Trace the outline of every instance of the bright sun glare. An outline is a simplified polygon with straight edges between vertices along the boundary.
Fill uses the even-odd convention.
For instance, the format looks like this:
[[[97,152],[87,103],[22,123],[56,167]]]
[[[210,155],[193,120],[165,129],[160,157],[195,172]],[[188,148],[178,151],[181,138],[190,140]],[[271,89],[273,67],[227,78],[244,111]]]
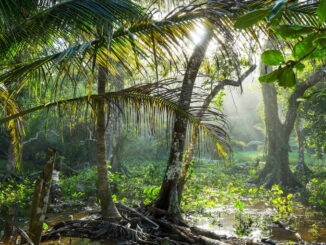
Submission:
[[[200,43],[203,37],[207,31],[204,25],[200,24],[198,25],[197,25],[195,29],[191,32],[190,37],[191,39],[194,43],[196,45]]]

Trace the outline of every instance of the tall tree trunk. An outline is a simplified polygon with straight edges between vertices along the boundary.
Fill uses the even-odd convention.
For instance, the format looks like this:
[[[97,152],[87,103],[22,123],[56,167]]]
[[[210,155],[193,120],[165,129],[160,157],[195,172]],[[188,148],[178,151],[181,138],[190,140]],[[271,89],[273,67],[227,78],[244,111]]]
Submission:
[[[122,131],[120,135],[116,137],[116,141],[115,145],[112,150],[112,155],[110,165],[111,163],[111,169],[112,173],[123,172],[124,172],[122,164],[122,158],[124,151],[124,145],[126,138]]]
[[[37,180],[34,193],[31,210],[31,216],[29,228],[29,236],[35,245],[40,244],[42,229],[43,229],[43,224],[49,202],[49,198],[51,185],[52,181],[52,175],[54,167],[55,160],[56,154],[55,150],[49,148],[48,155],[48,159],[45,165],[42,176]]]
[[[186,135],[187,127],[187,121],[182,116],[176,115],[174,126],[173,136],[168,163],[164,178],[161,187],[160,193],[155,205],[158,208],[166,210],[180,218],[181,214],[179,205],[177,189],[177,184],[180,174]],[[201,64],[204,58],[209,43],[212,38],[212,32],[208,30],[201,43],[196,46],[191,57],[190,58],[183,81],[181,95],[180,94],[179,104],[184,110],[188,110],[190,107],[192,93],[195,81]]]
[[[105,155],[106,157],[105,132],[105,101],[104,97],[99,99],[97,107],[97,161],[97,165],[98,181],[97,185],[98,189],[98,196],[100,201],[101,207],[101,212],[103,219],[116,219],[121,217],[113,201],[109,183],[108,178],[108,172],[106,160]],[[105,89],[107,73],[107,69],[103,66],[99,66],[98,77],[98,94],[101,95],[105,94]]]
[[[264,107],[267,143],[267,153],[265,166],[261,172],[258,181],[262,184],[269,188],[276,184],[290,188],[302,187],[302,185],[298,179],[294,176],[289,167],[289,158],[288,154],[289,148],[289,138],[294,126],[295,121],[297,116],[297,112],[300,102],[299,98],[304,95],[305,91],[316,84],[325,80],[326,66],[323,66],[318,69],[303,82],[298,82],[294,90],[288,100],[288,109],[283,123],[280,121],[278,113],[277,92],[274,84],[263,83],[262,87]],[[262,69],[261,74],[263,75],[268,73],[267,67],[262,64]]]
[[[3,207],[1,211],[0,215],[10,222],[5,222],[4,227],[4,233],[2,239],[5,242],[9,242],[13,234],[14,230],[13,223],[14,225],[16,217],[17,209],[17,205],[14,205],[10,207]],[[10,130],[8,130],[7,133],[9,140],[8,155],[6,167],[7,176],[12,176],[17,170],[17,162],[18,156],[15,155],[15,151],[13,141],[14,143],[13,137]]]
[[[274,84],[263,83],[262,86],[263,97],[265,118],[266,131],[267,139],[267,149],[266,164],[264,168],[260,174],[260,181],[264,183],[265,187],[269,188],[276,184],[288,187],[292,187],[301,186],[300,182],[296,178],[291,171],[289,167],[289,155],[288,157],[289,147],[288,143],[289,139],[289,134],[285,132],[284,128],[279,118],[278,113],[277,92]]]
[[[309,173],[311,172],[309,168],[307,167],[305,163],[304,148],[304,138],[302,134],[302,122],[300,117],[298,117],[296,121],[295,127],[298,143],[298,158],[297,165],[296,167],[297,171],[304,173]]]
[[[107,149],[108,154],[110,161],[111,169],[109,170],[113,173],[120,172],[124,172],[122,164],[122,155],[124,151],[124,145],[125,141],[127,138],[124,134],[123,129],[122,131],[123,125],[123,121],[122,114],[120,110],[116,110],[114,113],[114,116],[110,117],[109,122],[109,126],[111,129],[115,129],[114,135],[111,131],[107,136],[108,142],[110,142],[111,149]],[[120,76],[115,76],[111,84],[111,89],[109,90],[118,91],[124,89],[124,81],[122,77]],[[115,192],[115,190],[112,191]],[[111,188],[114,189],[116,188]]]
[[[2,240],[5,244],[9,244],[14,232],[14,227],[13,225],[15,222],[17,210],[17,205],[13,205],[12,207],[1,207],[0,217],[2,217],[4,221],[3,232]]]
[[[242,82],[256,69],[256,65],[252,65],[244,74],[239,77],[238,81],[235,81],[227,79],[218,82],[218,85],[214,87],[211,92],[206,98],[203,103],[200,110],[197,115],[198,116],[196,117],[201,119],[212,101],[222,89],[226,86],[233,86],[237,87],[241,86]],[[191,136],[191,137],[188,148],[184,156],[184,160],[182,166],[178,183],[177,192],[178,190],[178,197],[179,203],[181,203],[182,195],[184,188],[185,185],[187,181],[187,177],[188,171],[190,167],[192,158],[193,156],[195,144],[197,140],[198,136],[198,131],[194,131]]]

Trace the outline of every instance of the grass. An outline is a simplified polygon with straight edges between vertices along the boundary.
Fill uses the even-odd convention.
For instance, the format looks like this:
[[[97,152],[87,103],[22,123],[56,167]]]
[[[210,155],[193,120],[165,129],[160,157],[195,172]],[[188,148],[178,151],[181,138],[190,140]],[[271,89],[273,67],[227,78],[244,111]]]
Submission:
[[[234,162],[255,162],[257,159],[261,159],[259,160],[264,161],[264,156],[263,152],[253,151],[239,151],[241,152],[237,152],[233,153],[233,157]],[[317,162],[321,161],[325,161],[325,159],[316,159],[316,158],[313,154],[305,153],[305,161],[308,166],[310,165],[314,166]],[[296,164],[298,157],[298,152],[292,151],[294,152],[289,152],[289,158],[290,164]]]

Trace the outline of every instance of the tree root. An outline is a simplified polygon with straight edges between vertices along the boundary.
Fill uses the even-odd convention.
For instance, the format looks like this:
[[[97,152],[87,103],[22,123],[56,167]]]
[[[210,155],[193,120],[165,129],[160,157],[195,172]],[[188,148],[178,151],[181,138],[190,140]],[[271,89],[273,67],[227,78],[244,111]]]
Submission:
[[[176,224],[162,217],[158,219],[156,218],[146,216],[143,212],[140,211],[121,204],[117,205],[125,220],[118,222],[111,222],[98,219],[94,219],[94,215],[89,217],[93,219],[74,220],[65,222],[61,222],[55,225],[49,230],[43,234],[42,241],[55,240],[64,237],[87,238],[93,240],[113,240],[128,241],[128,244],[152,244],[187,245],[191,244],[202,245],[223,245],[230,244],[226,236],[222,236],[206,230],[196,227],[190,227],[184,224],[182,225]],[[245,241],[246,244],[255,244],[250,241]],[[233,241],[232,244],[241,244]]]

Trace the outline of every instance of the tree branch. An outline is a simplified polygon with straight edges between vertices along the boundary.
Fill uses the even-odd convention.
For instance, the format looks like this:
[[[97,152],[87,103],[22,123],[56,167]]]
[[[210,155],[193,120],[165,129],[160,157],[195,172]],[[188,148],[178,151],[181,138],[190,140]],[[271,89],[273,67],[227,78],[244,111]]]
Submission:
[[[300,102],[298,99],[304,95],[305,91],[313,86],[318,83],[326,80],[326,65],[324,65],[317,70],[308,78],[306,82],[297,84],[297,85],[294,91],[291,95],[288,101],[289,104],[287,112],[283,126],[284,128],[285,135],[288,136],[291,134],[292,129],[293,129],[297,114],[297,110],[300,104]]]
[[[200,119],[207,109],[209,105],[215,96],[226,86],[234,86],[238,87],[241,86],[242,82],[256,69],[256,65],[252,65],[245,73],[241,75],[237,81],[226,79],[219,81],[217,86],[214,87],[214,88],[204,101],[202,106],[200,110],[197,115]]]

